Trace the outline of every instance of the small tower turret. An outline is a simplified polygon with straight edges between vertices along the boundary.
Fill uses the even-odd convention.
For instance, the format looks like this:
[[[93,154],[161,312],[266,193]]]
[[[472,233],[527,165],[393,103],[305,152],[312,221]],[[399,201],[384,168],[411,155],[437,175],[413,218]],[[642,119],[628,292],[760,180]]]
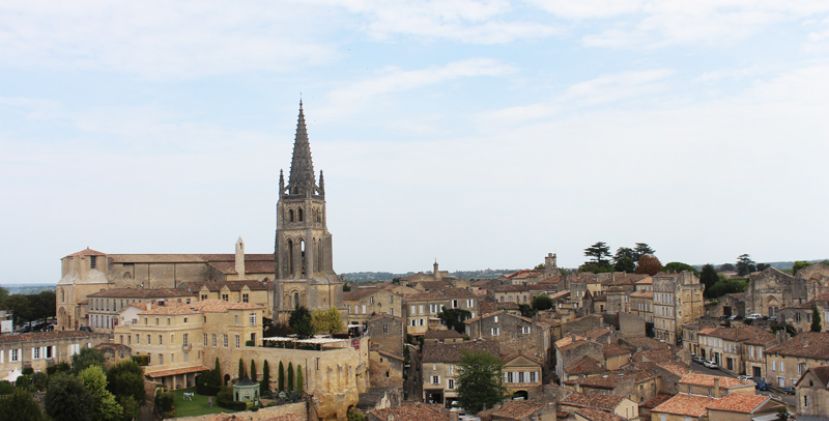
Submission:
[[[239,280],[245,279],[245,258],[244,243],[241,237],[239,237],[236,243],[235,252],[235,269]]]

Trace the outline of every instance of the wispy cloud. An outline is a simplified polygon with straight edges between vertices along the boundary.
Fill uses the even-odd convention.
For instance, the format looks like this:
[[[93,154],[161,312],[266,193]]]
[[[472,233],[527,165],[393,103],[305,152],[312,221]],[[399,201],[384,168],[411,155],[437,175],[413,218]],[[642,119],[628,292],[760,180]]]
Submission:
[[[172,2],[153,0],[137,2],[112,2],[91,0],[62,3],[40,0],[11,0],[0,5],[0,58],[6,66],[43,66],[56,68],[113,71],[151,78],[188,78],[244,71],[282,71],[325,62],[337,56],[331,45],[316,41],[316,33],[301,22],[312,22],[311,8],[300,2],[292,4],[254,1],[239,2],[232,7],[218,1]]]
[[[370,77],[335,88],[327,96],[327,101],[318,114],[324,118],[340,117],[349,115],[361,109],[365,104],[378,101],[382,97],[393,94],[425,87],[457,79],[473,77],[488,77],[505,75],[514,71],[513,67],[497,60],[480,58],[456,61],[443,65],[411,70],[396,68],[387,68]]]
[[[502,0],[433,0],[423,1],[347,0],[333,2],[341,5],[351,12],[363,16],[366,20],[363,29],[374,37],[382,39],[395,35],[404,35],[436,40],[445,39],[467,43],[492,44],[506,43],[519,40],[548,37],[559,32],[558,28],[546,23],[508,16],[512,8],[510,2]]]

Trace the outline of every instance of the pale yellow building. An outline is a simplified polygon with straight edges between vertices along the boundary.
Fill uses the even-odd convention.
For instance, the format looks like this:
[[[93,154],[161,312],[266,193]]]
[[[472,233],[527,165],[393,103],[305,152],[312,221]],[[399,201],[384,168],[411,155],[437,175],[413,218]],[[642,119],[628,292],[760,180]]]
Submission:
[[[679,273],[659,273],[653,277],[653,313],[655,337],[671,344],[676,344],[683,325],[694,322],[704,314],[703,287],[696,275],[688,271]]]
[[[797,410],[797,415],[829,418],[829,366],[822,366],[808,369],[799,380],[796,386]]]
[[[829,332],[803,332],[780,344],[771,347],[766,350],[766,382],[781,387],[794,387],[802,375],[809,369],[829,365]]]
[[[45,372],[47,368],[60,363],[71,363],[72,356],[80,352],[84,348],[92,348],[98,345],[109,341],[109,336],[105,334],[74,331],[55,331],[51,332],[37,332],[14,335],[0,335],[0,380],[8,380],[12,382],[20,375],[25,368],[31,368],[36,372]]]

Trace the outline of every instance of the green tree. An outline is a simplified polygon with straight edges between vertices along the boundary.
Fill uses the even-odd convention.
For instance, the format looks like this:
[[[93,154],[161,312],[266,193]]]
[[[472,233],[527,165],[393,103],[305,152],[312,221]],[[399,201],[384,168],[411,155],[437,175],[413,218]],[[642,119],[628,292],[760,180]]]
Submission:
[[[304,391],[304,378],[302,370],[302,367],[299,363],[296,370],[297,371],[296,380],[296,391],[300,393],[301,395]]]
[[[713,265],[709,264],[705,264],[702,268],[700,275],[700,282],[705,286],[704,293],[705,297],[710,297],[711,291],[713,287],[720,279]]]
[[[675,273],[679,273],[685,271],[695,273],[693,274],[698,274],[698,271],[692,266],[688,264],[680,262],[669,262],[661,269],[665,272]]]
[[[445,309],[440,312],[438,316],[442,323],[447,326],[447,328],[456,330],[459,334],[465,332],[465,325],[464,321],[471,318],[471,312],[458,308],[452,309]]]
[[[100,366],[94,365],[88,367],[81,371],[78,375],[83,384],[93,399],[94,403],[93,411],[95,420],[110,421],[120,421],[123,414],[123,409],[118,403],[114,395],[107,390],[107,379],[103,370]]]
[[[287,367],[287,391],[291,393],[294,389],[294,372],[292,362],[289,362],[288,366]]]
[[[5,302],[6,300],[9,296],[8,290],[2,287],[0,287],[0,309],[5,309]]]
[[[608,262],[599,263],[595,262],[584,262],[578,269],[579,272],[603,273],[612,272],[615,268]]]
[[[139,405],[143,404],[145,397],[143,371],[137,363],[131,360],[122,360],[107,371],[108,386],[108,390],[120,400],[130,397]]]
[[[51,376],[45,399],[45,408],[48,415],[55,421],[95,421],[94,417],[96,401],[78,377],[64,373],[60,373]]]
[[[270,382],[271,380],[269,363],[266,359],[263,364],[263,374],[262,381],[260,384],[260,394],[270,394]]]
[[[82,348],[80,352],[72,356],[72,371],[77,373],[93,365],[103,366],[104,362],[104,356],[99,350],[92,348]]]
[[[211,384],[212,385],[217,387],[217,388],[221,386],[222,382],[222,373],[220,365],[220,362],[218,357],[216,357],[215,360],[214,364],[213,377]]]
[[[15,386],[8,381],[6,380],[1,380],[0,383],[0,395],[5,395],[10,394],[15,390]]]
[[[637,264],[636,274],[643,274],[654,275],[659,272],[662,268],[661,263],[657,257],[650,254],[645,254],[640,257]]]
[[[30,393],[23,389],[16,389],[9,395],[0,396],[0,417],[6,421],[45,421],[46,419],[39,406]]]
[[[130,421],[138,419],[139,414],[141,405],[131,396],[122,396],[118,397],[118,401],[123,409],[123,413],[122,420],[126,421]]]
[[[751,273],[756,271],[756,265],[754,261],[750,257],[748,254],[741,254],[737,259],[736,268],[739,276],[745,276]]]
[[[300,306],[291,313],[289,320],[289,324],[293,331],[296,332],[299,337],[306,338],[313,336],[315,332],[311,315],[307,308]]]
[[[537,310],[536,310],[529,305],[527,304],[520,304],[518,305],[519,309],[519,313],[520,312],[522,316],[530,318],[534,317],[537,313]]]
[[[460,371],[458,378],[458,393],[461,406],[472,413],[479,413],[484,407],[490,408],[503,400],[506,391],[501,381],[503,364],[499,358],[483,351],[464,352],[459,365]]]
[[[812,315],[812,319],[810,329],[813,332],[821,332],[822,328],[821,323],[821,318],[820,313],[816,304],[813,304]]]
[[[280,361],[278,365],[278,391],[285,391],[285,375],[284,366],[282,361]]]
[[[793,264],[792,271],[793,275],[795,275],[802,269],[809,266],[811,264],[807,261],[795,261]]]
[[[630,273],[634,272],[635,268],[635,262],[637,261],[635,252],[633,249],[626,247],[619,247],[616,252],[613,259],[614,261],[614,270],[621,272],[625,272]]]
[[[48,385],[48,375],[43,372],[37,372],[32,375],[32,384],[36,390],[40,391],[44,391]]]
[[[538,310],[542,310],[540,311],[551,309],[553,306],[553,302],[551,298],[547,295],[541,294],[542,295],[537,295],[533,297],[531,303],[533,309]]]
[[[162,390],[158,389],[154,400],[155,406],[156,411],[160,413],[164,417],[170,417],[174,415],[175,409],[174,400],[174,396],[172,392]],[[226,387],[222,389],[227,389]]]
[[[634,252],[634,260],[637,261],[644,255],[654,255],[656,251],[646,243],[635,243]]]
[[[345,327],[338,310],[332,307],[327,310],[314,310],[312,313],[312,325],[315,332],[323,332],[331,334],[344,332]]]
[[[251,360],[250,367],[250,379],[253,381],[258,381],[258,377],[255,362],[252,358]]]
[[[610,251],[610,247],[604,242],[597,242],[584,250],[584,255],[592,259],[591,261],[600,264],[609,264]]]
[[[248,378],[247,377],[247,373],[246,373],[244,364],[242,358],[239,359],[238,372],[238,377],[237,377],[239,380]]]

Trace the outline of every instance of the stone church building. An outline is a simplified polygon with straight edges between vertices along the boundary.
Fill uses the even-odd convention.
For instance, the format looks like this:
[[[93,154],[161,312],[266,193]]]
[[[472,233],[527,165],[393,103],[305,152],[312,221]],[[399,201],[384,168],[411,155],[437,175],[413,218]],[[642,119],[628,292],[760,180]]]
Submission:
[[[276,238],[274,254],[245,254],[243,241],[239,239],[235,245],[235,253],[181,254],[108,254],[88,248],[61,258],[61,278],[57,284],[56,312],[59,330],[75,330],[89,325],[89,295],[106,289],[119,288],[154,289],[159,288],[179,288],[196,283],[255,281],[267,283],[272,295],[272,308],[267,309],[267,316],[287,318],[291,311],[302,305],[311,310],[334,308],[343,310],[342,295],[342,282],[333,270],[332,257],[332,236],[328,230],[323,173],[316,179],[303,109],[301,101],[287,185],[281,171],[276,209]]]

